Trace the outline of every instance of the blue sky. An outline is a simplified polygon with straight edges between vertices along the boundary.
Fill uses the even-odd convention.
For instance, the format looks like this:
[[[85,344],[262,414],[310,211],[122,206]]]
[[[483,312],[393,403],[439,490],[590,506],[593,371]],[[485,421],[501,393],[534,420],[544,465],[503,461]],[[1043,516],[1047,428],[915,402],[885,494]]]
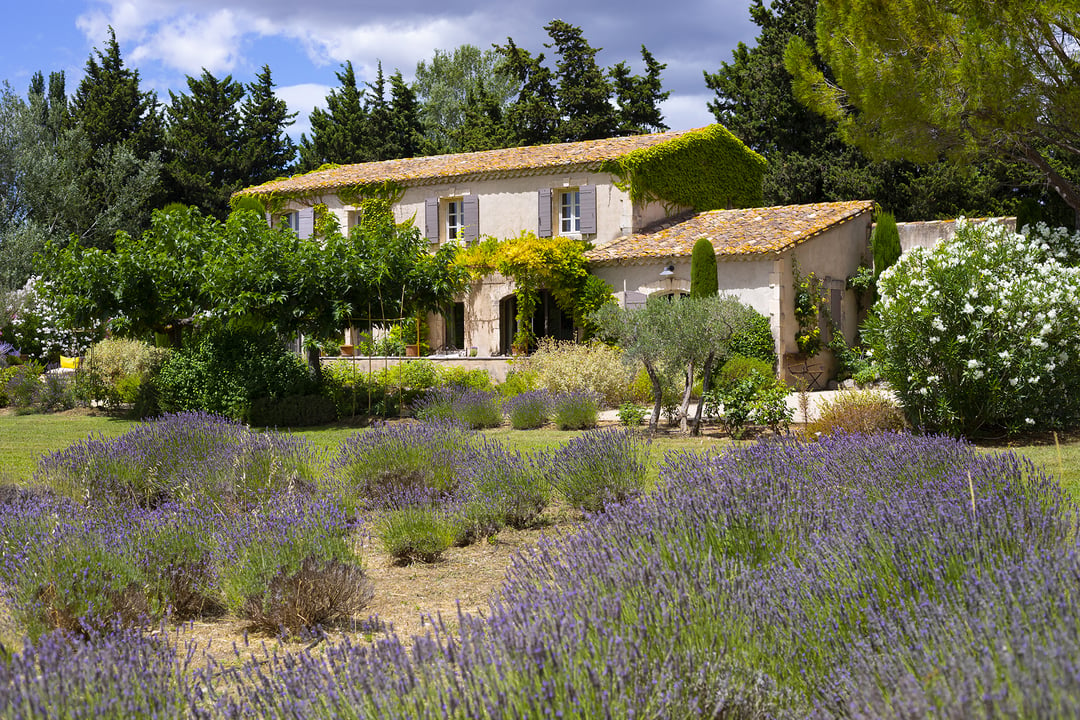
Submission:
[[[660,62],[665,62],[664,86],[673,93],[662,109],[672,130],[698,127],[714,121],[705,106],[712,95],[704,85],[702,70],[715,71],[740,41],[753,45],[757,29],[749,19],[748,0],[677,0],[669,4],[636,0],[594,0],[588,3],[536,2],[532,0],[470,0],[454,3],[421,0],[137,0],[34,0],[5,3],[5,42],[0,45],[0,79],[24,95],[32,73],[64,70],[69,94],[75,90],[91,50],[104,47],[110,24],[115,30],[125,64],[139,70],[142,89],[154,89],[165,102],[169,91],[186,91],[186,75],[199,75],[204,67],[220,78],[227,74],[248,83],[264,64],[269,64],[280,95],[299,116],[290,133],[297,137],[308,128],[307,116],[337,83],[335,73],[343,62],[351,59],[361,80],[370,80],[380,59],[387,74],[398,68],[411,81],[418,60],[429,60],[436,49],[450,50],[466,42],[485,49],[508,38],[534,54],[546,51],[544,25],[555,17],[579,26],[592,46],[602,48],[597,61],[604,67],[625,59],[636,72],[641,72],[640,47],[644,44]]]

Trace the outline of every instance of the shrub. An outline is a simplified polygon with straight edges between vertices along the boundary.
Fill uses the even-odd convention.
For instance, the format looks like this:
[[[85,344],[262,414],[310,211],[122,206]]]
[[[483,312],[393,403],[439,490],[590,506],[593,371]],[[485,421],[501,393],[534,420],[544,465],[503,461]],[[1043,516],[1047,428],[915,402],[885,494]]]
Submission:
[[[865,433],[896,432],[904,429],[906,424],[903,412],[894,400],[884,393],[873,390],[845,390],[836,394],[833,399],[823,402],[819,408],[818,417],[806,427],[805,433],[811,437],[818,434],[829,435],[841,432]]]
[[[8,383],[15,375],[18,371],[18,366],[10,366],[8,367],[0,367],[0,407],[6,407],[10,404],[11,400],[7,390]]]
[[[274,333],[222,329],[210,332],[196,342],[171,356],[162,367],[158,378],[160,408],[167,412],[199,410],[220,414],[239,420],[248,420],[252,403],[259,398],[279,399],[288,396],[305,395],[315,388],[307,367],[299,356],[287,350]]]
[[[28,414],[36,411],[44,390],[41,378],[44,370],[42,366],[34,361],[29,361],[21,365],[15,367],[13,372],[9,374],[5,388],[9,404],[14,407],[18,414]]]
[[[365,607],[373,596],[372,586],[359,565],[335,559],[320,559],[310,556],[303,559],[298,568],[282,568],[272,577],[263,593],[249,596],[238,610],[239,615],[249,620],[254,629],[295,634],[305,629],[316,627],[339,618],[352,617]]]
[[[594,428],[598,422],[600,400],[597,395],[585,392],[570,392],[555,395],[552,401],[553,417],[556,427],[560,430],[576,430]]]
[[[490,375],[483,368],[469,369],[455,365],[439,366],[438,377],[440,385],[456,386],[474,390],[485,391],[494,389]]]
[[[553,398],[547,390],[530,390],[514,396],[507,400],[504,405],[512,427],[516,429],[533,429],[541,427],[548,422],[552,412]]]
[[[279,399],[261,398],[253,400],[249,414],[249,420],[252,426],[273,427],[302,427],[322,425],[333,422],[337,416],[337,408],[333,399],[320,395],[306,395],[302,396],[290,396]]]
[[[647,413],[646,409],[633,403],[628,402],[621,405],[618,412],[618,418],[623,425],[629,427],[643,424]]]
[[[911,424],[927,430],[969,435],[989,428],[1013,433],[1026,428],[1071,426],[1080,420],[1080,303],[1080,268],[1064,265],[1061,259],[1075,255],[1080,237],[1040,226],[1029,234],[1015,234],[1000,225],[958,222],[955,236],[928,249],[915,249],[905,255],[879,278],[880,302],[875,306],[876,318],[864,333]]]
[[[156,404],[156,380],[158,372],[171,354],[171,349],[158,348],[137,340],[129,339],[106,339],[94,344],[88,349],[82,364],[78,371],[77,384],[79,393],[85,400],[100,402],[112,408],[127,404],[140,404],[147,414],[153,414]]]
[[[440,558],[443,552],[454,544],[457,537],[457,532],[452,522],[435,508],[422,506],[408,506],[380,512],[374,522],[375,532],[383,544],[386,552],[399,561],[406,563],[413,561],[434,562]]]
[[[612,503],[621,502],[640,493],[644,488],[648,478],[649,460],[649,442],[639,434],[623,429],[607,429],[588,432],[570,440],[552,451],[542,460],[546,473],[559,492],[572,507],[587,511],[597,511]]]
[[[760,359],[735,354],[719,370],[713,380],[713,387],[722,392],[730,389],[747,378],[756,377],[757,385],[762,387],[776,383],[772,365]]]
[[[893,213],[878,210],[875,214],[877,219],[870,240],[874,261],[874,269],[875,279],[880,278],[881,274],[890,267],[900,258],[902,250],[899,233]]]
[[[717,264],[714,247],[708,238],[700,238],[694,244],[691,257],[691,282],[690,297],[697,297],[713,296],[718,294],[718,281]]]
[[[616,348],[595,340],[587,343],[578,343],[541,338],[537,350],[521,361],[523,370],[537,373],[540,385],[553,393],[595,393],[606,406],[617,407],[625,398],[633,373],[622,361],[622,352]]]
[[[758,359],[772,366],[777,361],[775,346],[775,342],[772,332],[769,317],[751,309],[747,313],[749,327],[734,333],[729,340],[729,348],[732,353],[746,357]]]
[[[504,397],[510,397],[534,390],[540,389],[540,376],[536,371],[520,369],[512,369],[508,374],[506,380],[498,386],[497,390]]]
[[[426,422],[451,420],[466,427],[475,429],[496,427],[503,423],[498,394],[493,391],[481,391],[455,386],[431,388],[415,405],[415,414],[417,418]]]

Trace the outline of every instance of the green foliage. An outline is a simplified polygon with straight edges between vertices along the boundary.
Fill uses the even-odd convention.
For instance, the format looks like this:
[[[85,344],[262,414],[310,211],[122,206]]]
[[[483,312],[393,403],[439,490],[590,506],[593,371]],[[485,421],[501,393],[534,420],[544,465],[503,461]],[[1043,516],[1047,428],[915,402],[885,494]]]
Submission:
[[[1077,14],[1074,4],[1025,0],[1005,4],[980,0],[957,6],[948,3],[860,2],[820,0],[816,20],[816,49],[835,76],[828,79],[815,62],[808,40],[795,37],[786,48],[784,65],[794,78],[794,94],[814,110],[838,122],[845,139],[877,157],[928,162],[946,153],[954,158],[969,158],[982,153],[1001,155],[1032,167],[1074,211],[1080,213],[1080,165],[1071,129],[1080,124],[1080,87],[1075,81],[1080,64],[1077,53]]]
[[[555,142],[569,142],[666,129],[659,106],[669,94],[661,90],[660,74],[664,67],[642,46],[642,58],[646,66],[646,75],[632,75],[624,61],[606,71],[598,66],[595,59],[598,49],[591,47],[579,27],[557,19],[545,25],[556,59],[554,72],[543,64],[544,55],[533,56],[508,37],[506,46],[494,46],[502,58],[498,71],[513,80],[519,89],[518,96],[506,109],[505,124],[519,145],[531,145]]]
[[[511,398],[526,392],[541,389],[541,379],[538,371],[519,367],[515,367],[508,372],[506,380],[498,386],[497,390],[505,398]],[[529,358],[525,358],[522,362],[528,362]]]
[[[588,393],[574,392],[575,393],[561,394],[556,396],[553,401],[553,422],[559,430],[578,430],[595,428],[598,423],[599,399],[594,395]]]
[[[874,278],[876,282],[880,275],[898,260],[902,252],[899,234],[894,216],[887,212],[881,211],[876,214],[876,223],[870,239],[874,262]]]
[[[296,395],[277,398],[264,397],[253,400],[248,415],[248,421],[252,426],[280,428],[318,426],[332,423],[337,417],[337,409],[334,400],[323,395]]]
[[[705,297],[718,294],[718,277],[715,250],[710,240],[704,237],[697,240],[693,247],[691,261],[691,280],[690,297]]]
[[[630,194],[633,201],[654,200],[677,206],[689,206],[699,211],[732,207],[756,207],[762,204],[762,178],[767,164],[765,159],[747,147],[721,125],[714,125],[704,129],[685,133],[672,141],[637,150],[617,159],[605,161],[602,169],[620,177],[619,187]]]
[[[761,360],[771,365],[776,362],[775,342],[772,333],[770,319],[766,316],[751,308],[747,315],[745,328],[737,330],[732,334],[729,343],[729,348],[732,353]]]
[[[618,414],[618,418],[621,424],[627,427],[637,426],[644,423],[647,410],[631,402],[625,402],[619,407]]]
[[[288,396],[305,395],[312,387],[312,380],[301,358],[286,350],[274,332],[223,329],[209,332],[197,342],[173,354],[161,369],[158,379],[160,407],[165,411],[204,410],[240,420],[249,419],[253,402],[259,398],[280,399]]]
[[[959,223],[955,236],[928,249],[913,248],[880,277],[876,318],[864,331],[883,374],[898,397],[911,424],[924,430],[970,436],[978,432],[1013,433],[1033,428],[1071,427],[1080,419],[1080,354],[1076,353],[1080,331],[1080,309],[1074,299],[1080,294],[1080,272],[1074,264],[1080,239],[1061,229],[1050,231],[1042,225],[1027,235],[1017,235],[995,223],[975,224]]]
[[[374,523],[375,533],[382,543],[387,553],[399,561],[405,563],[416,561],[431,563],[438,560],[447,549],[453,545],[457,537],[457,530],[451,520],[434,508],[411,506],[398,509],[389,510],[379,514]]]
[[[794,315],[799,327],[796,333],[796,343],[799,351],[808,357],[816,356],[820,351],[822,346],[820,334],[821,330],[819,318],[821,308],[827,299],[822,290],[822,281],[812,272],[805,276],[801,274],[796,259],[792,257],[792,276],[794,292]]]
[[[753,360],[744,364],[745,373],[733,376],[731,381],[705,393],[704,401],[707,417],[720,417],[726,429],[736,438],[741,438],[750,423],[768,427],[775,433],[787,428],[793,417],[793,411],[785,401],[790,390],[772,375],[770,367],[765,375],[751,365]]]
[[[78,370],[77,387],[79,394],[87,400],[100,402],[111,408],[117,408],[126,404],[140,404],[149,416],[156,407],[156,376],[172,352],[168,349],[154,347],[138,340],[111,338],[96,343],[88,349]]]
[[[579,239],[562,236],[541,238],[531,231],[523,231],[519,236],[501,241],[487,239],[465,250],[457,262],[477,274],[485,274],[494,270],[514,280],[518,306],[517,325],[519,329],[514,345],[530,346],[536,342],[531,330],[531,321],[541,289],[549,290],[560,309],[571,315],[578,326],[588,326],[589,315],[604,305],[613,301],[611,290],[603,281],[589,274],[584,254],[588,247],[587,243]]]
[[[286,102],[274,94],[275,85],[268,65],[264,65],[254,81],[246,86],[246,97],[240,105],[242,128],[241,136],[242,170],[245,185],[254,185],[272,180],[279,176],[291,165],[296,154],[296,148],[286,131],[294,122],[297,112],[290,113]]]
[[[715,379],[714,387],[722,391],[726,390],[747,379],[753,377],[758,378],[762,386],[776,382],[772,364],[759,359],[740,355],[733,355],[719,370]]]

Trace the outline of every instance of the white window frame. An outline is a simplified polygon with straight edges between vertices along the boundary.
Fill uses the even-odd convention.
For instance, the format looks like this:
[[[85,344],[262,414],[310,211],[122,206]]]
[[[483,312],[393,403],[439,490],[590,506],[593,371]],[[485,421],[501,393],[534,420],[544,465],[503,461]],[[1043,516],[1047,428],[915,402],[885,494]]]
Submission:
[[[579,188],[560,190],[559,197],[559,222],[560,234],[581,234],[581,201]]]
[[[453,198],[446,201],[445,205],[446,211],[446,219],[445,228],[447,241],[458,241],[463,239],[464,233],[464,213],[463,202],[461,198]]]

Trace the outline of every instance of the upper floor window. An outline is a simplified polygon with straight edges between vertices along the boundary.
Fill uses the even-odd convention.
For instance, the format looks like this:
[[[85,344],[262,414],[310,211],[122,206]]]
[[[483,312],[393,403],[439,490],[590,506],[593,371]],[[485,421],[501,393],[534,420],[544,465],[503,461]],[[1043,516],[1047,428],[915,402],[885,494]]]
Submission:
[[[299,236],[300,226],[300,215],[299,211],[292,211],[284,214],[283,219],[284,223],[295,233]]]
[[[581,204],[580,191],[576,189],[574,190],[562,191],[560,194],[560,233],[581,233]]]
[[[463,238],[464,223],[463,214],[462,201],[455,199],[447,202],[446,207],[446,236],[448,240],[457,240]]]

